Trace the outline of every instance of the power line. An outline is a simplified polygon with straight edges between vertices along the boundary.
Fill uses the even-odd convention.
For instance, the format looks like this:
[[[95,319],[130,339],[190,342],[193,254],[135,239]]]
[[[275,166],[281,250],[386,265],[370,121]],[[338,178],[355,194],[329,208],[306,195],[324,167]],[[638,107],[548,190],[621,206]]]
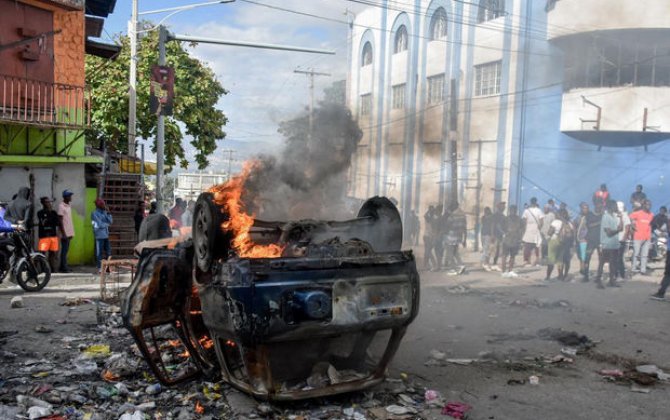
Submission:
[[[388,29],[384,29],[377,27],[352,23],[338,19],[314,14],[295,10],[263,3],[252,0],[239,0],[247,3],[295,14],[311,17],[336,23],[344,24],[362,28],[375,30],[388,33],[393,33],[393,31]],[[550,57],[560,57],[560,55],[516,50],[501,48],[485,45],[481,45],[474,43],[453,41],[446,39],[432,39],[431,37],[414,34],[407,34],[410,37],[449,44],[469,46],[473,47],[497,51],[521,54],[525,54]]]

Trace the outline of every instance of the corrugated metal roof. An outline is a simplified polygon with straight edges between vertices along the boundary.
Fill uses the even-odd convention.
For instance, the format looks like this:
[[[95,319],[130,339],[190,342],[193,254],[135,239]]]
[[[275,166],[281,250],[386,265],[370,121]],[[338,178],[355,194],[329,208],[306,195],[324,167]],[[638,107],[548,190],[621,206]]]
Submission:
[[[97,56],[103,58],[110,59],[115,57],[121,50],[121,46],[114,44],[109,44],[91,40],[90,38],[86,40],[85,48],[86,54]]]

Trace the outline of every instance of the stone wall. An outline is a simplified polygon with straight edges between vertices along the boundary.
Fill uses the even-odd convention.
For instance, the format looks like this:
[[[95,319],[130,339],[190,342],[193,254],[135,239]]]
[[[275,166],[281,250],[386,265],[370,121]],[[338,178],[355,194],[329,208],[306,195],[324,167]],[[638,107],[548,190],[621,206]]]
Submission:
[[[54,81],[58,83],[80,86],[85,86],[85,72],[84,68],[85,60],[85,42],[84,13],[81,11],[69,11],[59,10],[54,12],[54,30],[62,30],[60,34],[56,35],[54,49],[55,58]]]

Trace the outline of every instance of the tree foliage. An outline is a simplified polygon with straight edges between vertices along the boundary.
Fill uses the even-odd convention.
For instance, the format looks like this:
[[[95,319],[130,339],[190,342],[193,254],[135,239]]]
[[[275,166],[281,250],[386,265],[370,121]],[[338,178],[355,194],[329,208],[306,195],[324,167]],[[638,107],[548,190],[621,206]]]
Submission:
[[[223,127],[228,121],[223,112],[215,108],[219,98],[227,93],[216,78],[212,70],[200,61],[190,56],[182,43],[173,41],[166,44],[167,64],[175,69],[175,86],[174,115],[165,118],[165,165],[175,166],[178,162],[185,169],[190,162],[196,162],[200,170],[208,166],[208,158],[217,148],[216,141],[225,138]],[[128,36],[119,37],[122,49],[117,58],[111,61],[92,56],[86,57],[86,79],[91,95],[91,126],[87,138],[91,144],[98,144],[104,138],[109,148],[127,154],[128,94],[130,48]],[[146,33],[138,44],[137,107],[137,136],[145,139],[154,138],[152,149],[155,153],[155,140],[157,117],[150,113],[149,106],[151,66],[158,63],[158,30]],[[182,143],[185,135],[192,137],[190,143],[195,150],[195,156],[187,156]]]

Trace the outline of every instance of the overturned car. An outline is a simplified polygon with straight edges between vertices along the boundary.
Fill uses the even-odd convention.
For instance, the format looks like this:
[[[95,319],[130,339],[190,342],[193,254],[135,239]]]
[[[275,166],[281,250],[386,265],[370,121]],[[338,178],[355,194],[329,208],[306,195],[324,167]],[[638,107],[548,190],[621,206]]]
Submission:
[[[169,385],[201,376],[214,380],[220,378],[241,390],[263,399],[294,400],[361,390],[381,382],[407,328],[419,312],[419,280],[412,251],[401,251],[402,224],[396,207],[386,198],[374,197],[364,203],[355,219],[344,221],[314,221],[272,222],[253,220],[247,239],[274,250],[272,257],[241,257],[234,247],[237,237],[228,229],[231,215],[212,193],[202,193],[195,206],[192,238],[170,249],[143,247],[136,278],[125,294],[122,306],[124,321],[153,372],[162,383]]]

